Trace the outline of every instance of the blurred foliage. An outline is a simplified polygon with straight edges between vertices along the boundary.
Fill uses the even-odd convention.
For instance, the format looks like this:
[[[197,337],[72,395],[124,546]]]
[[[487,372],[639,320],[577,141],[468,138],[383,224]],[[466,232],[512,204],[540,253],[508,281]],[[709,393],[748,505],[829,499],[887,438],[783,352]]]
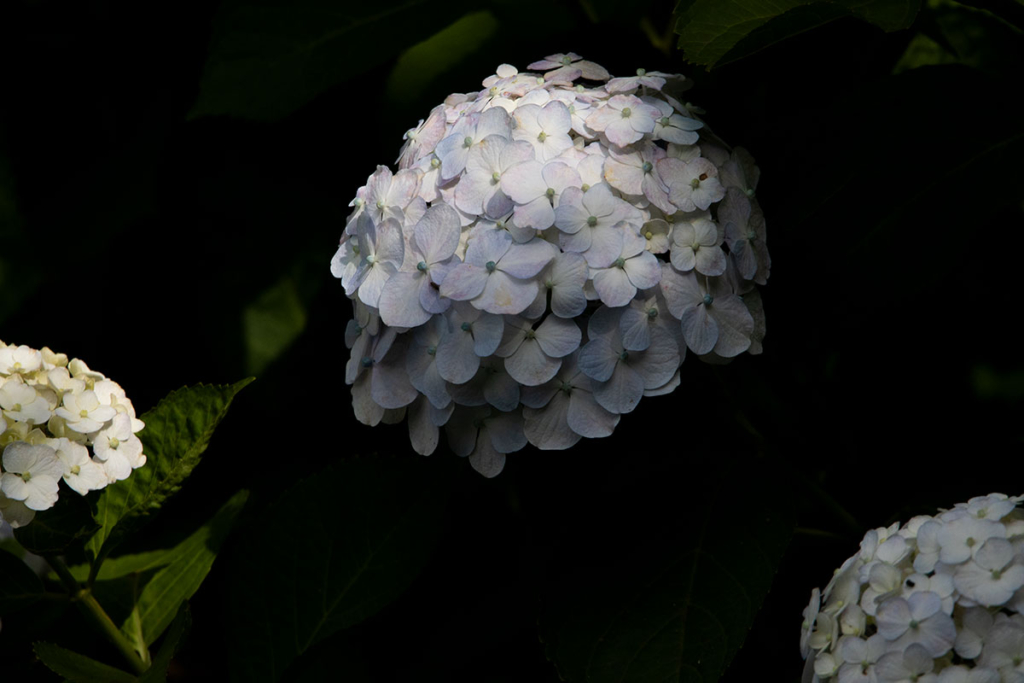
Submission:
[[[540,633],[547,653],[566,681],[619,682],[675,681],[694,683],[718,680],[741,647],[776,573],[796,520],[786,482],[755,465],[748,470],[749,480],[728,486],[726,477],[719,479],[718,488],[645,510],[642,516],[654,525],[679,525],[685,519],[685,528],[662,532],[656,542],[622,552],[628,541],[617,538],[611,553],[596,551],[582,567],[572,583],[558,587],[540,621]],[[653,497],[663,492],[646,481],[647,494]]]
[[[787,0],[783,2],[760,0],[679,0],[675,12],[675,32],[679,35],[678,44],[688,61],[708,67],[735,61],[785,39],[835,20],[851,16],[865,20],[886,31],[906,29],[912,24],[920,7],[920,0]]]
[[[247,306],[244,311],[244,336],[248,352],[247,371],[255,375],[261,374],[265,368],[290,346],[305,328],[307,317],[304,303],[292,278],[285,276],[274,285],[263,292],[257,300]]]
[[[233,681],[279,681],[292,660],[337,631],[359,623],[395,599],[412,582],[431,553],[444,520],[446,485],[437,467],[411,460],[369,456],[342,461],[312,479],[297,483],[276,500],[253,525],[231,567],[231,609],[238,621],[230,636]]]
[[[961,64],[973,67],[994,75],[1012,77],[1016,68],[1024,59],[1024,32],[989,11],[973,9],[949,0],[930,0],[917,27],[918,31],[908,46],[906,52],[893,69],[896,74],[922,65]]]
[[[378,0],[374,2],[341,5],[327,0],[303,0],[297,3],[278,0],[228,0],[222,5],[215,25],[209,58],[204,69],[199,98],[189,117],[223,114],[263,120],[279,119],[330,87],[392,58],[406,45],[446,25],[457,12],[458,3],[427,3],[423,0]]]
[[[476,51],[495,34],[499,27],[498,21],[489,10],[467,14],[426,40],[413,46],[402,52],[391,72],[387,82],[386,95],[394,101],[418,98],[426,92],[433,81]]]

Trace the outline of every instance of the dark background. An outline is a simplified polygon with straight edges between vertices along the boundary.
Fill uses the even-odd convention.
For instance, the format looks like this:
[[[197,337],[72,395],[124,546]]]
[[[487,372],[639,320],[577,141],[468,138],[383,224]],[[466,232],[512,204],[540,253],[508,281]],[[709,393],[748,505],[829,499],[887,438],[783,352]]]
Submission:
[[[812,587],[823,586],[867,529],[994,491],[1022,493],[1020,404],[1024,379],[1017,328],[1024,239],[1024,186],[1019,159],[1020,34],[991,18],[967,12],[955,63],[892,73],[912,38],[944,15],[927,9],[913,29],[889,34],[850,18],[816,29],[709,73],[653,46],[636,19],[643,14],[665,32],[672,3],[647,2],[630,8],[548,3],[490,4],[501,28],[472,55],[433,80],[411,101],[396,101],[385,88],[394,58],[344,81],[279,121],[257,122],[228,117],[185,118],[195,103],[217,10],[216,3],[152,5],[14,0],[0,12],[0,339],[78,356],[123,385],[140,413],[182,384],[233,382],[254,373],[185,489],[126,551],[157,547],[193,529],[239,487],[253,490],[247,522],[297,480],[353,454],[388,453],[413,458],[404,425],[367,427],[355,422],[345,381],[343,332],[351,307],[328,267],[355,191],[378,164],[394,165],[403,134],[449,93],[472,90],[503,61],[520,67],[553,52],[573,50],[623,76],[639,67],[683,73],[697,81],[688,98],[707,110],[706,120],[724,140],[750,149],[763,172],[757,195],[767,218],[774,272],[763,292],[768,331],[763,353],[713,368],[690,356],[675,394],[643,401],[608,440],[584,441],[567,452],[524,451],[511,455],[501,476],[485,481],[440,444],[431,464],[452,467],[455,484],[441,541],[421,576],[401,598],[367,621],[313,649],[307,661],[330,657],[338,680],[557,681],[537,636],[537,618],[559,586],[591,584],[627,565],[635,547],[677,535],[698,511],[743,508],[743,487],[772,487],[798,510],[799,525],[762,611],[725,681],[797,679],[801,666],[797,643],[800,615]],[[223,680],[228,667],[224,646],[233,622],[224,602],[234,548],[230,543],[192,604],[193,631],[171,669],[172,680]],[[49,680],[26,644],[39,636],[4,618],[0,657],[12,680]],[[69,644],[86,639],[71,616],[50,626]],[[276,333],[284,340],[279,356],[259,345]]]

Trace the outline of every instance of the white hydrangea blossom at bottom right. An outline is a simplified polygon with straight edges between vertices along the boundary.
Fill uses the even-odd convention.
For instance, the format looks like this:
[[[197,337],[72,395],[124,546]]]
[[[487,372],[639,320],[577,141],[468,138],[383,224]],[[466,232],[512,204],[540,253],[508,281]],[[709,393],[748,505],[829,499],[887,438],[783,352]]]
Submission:
[[[814,589],[804,615],[800,645],[806,661],[803,683],[891,683],[907,681],[918,683],[1024,683],[1024,509],[1020,505],[1024,498],[996,493],[971,499],[935,516],[917,516],[905,524],[870,530],[862,540],[859,552],[842,564],[824,590]]]

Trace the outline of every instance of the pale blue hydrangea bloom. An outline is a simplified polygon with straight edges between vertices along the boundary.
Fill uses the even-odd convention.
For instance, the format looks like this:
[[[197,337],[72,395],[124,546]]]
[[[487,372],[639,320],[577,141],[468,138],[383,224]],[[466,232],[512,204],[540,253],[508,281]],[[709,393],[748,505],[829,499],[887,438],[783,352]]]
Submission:
[[[523,72],[506,63],[482,81],[483,89],[451,95],[406,133],[396,172],[381,165],[357,191],[330,269],[356,307],[344,337],[351,354],[345,370],[357,419],[369,425],[407,420],[411,443],[418,454],[434,452],[444,426],[449,447],[487,477],[500,473],[508,455],[529,444],[548,450],[568,448],[582,439],[607,437],[642,398],[671,394],[681,383],[681,364],[688,350],[707,362],[721,363],[745,351],[760,354],[765,333],[764,309],[758,286],[766,284],[770,268],[763,217],[755,193],[760,171],[743,148],[730,149],[709,131],[701,109],[677,99],[687,84],[682,76],[638,69],[635,75],[614,79],[604,68],[573,53],[557,53],[533,63]],[[1011,574],[997,544],[993,544],[978,567]],[[0,349],[0,366],[36,362],[24,354]],[[852,613],[828,622],[829,629],[855,628]],[[953,589],[950,583],[926,582],[945,602]],[[886,569],[874,570],[879,589],[893,577]],[[839,653],[819,668],[846,664]],[[964,586],[978,581],[969,571],[959,578]],[[808,639],[818,644],[825,636],[810,629]],[[978,594],[1005,592],[1010,583]],[[920,563],[932,557],[923,548]]]
[[[865,536],[859,551],[843,564],[823,591],[814,589],[803,616],[799,649],[806,660],[803,683],[845,682],[996,683],[1021,680],[1024,646],[1024,510],[1020,506],[1024,496],[1011,497],[998,493],[971,499],[933,517],[917,516],[906,524],[870,530]]]

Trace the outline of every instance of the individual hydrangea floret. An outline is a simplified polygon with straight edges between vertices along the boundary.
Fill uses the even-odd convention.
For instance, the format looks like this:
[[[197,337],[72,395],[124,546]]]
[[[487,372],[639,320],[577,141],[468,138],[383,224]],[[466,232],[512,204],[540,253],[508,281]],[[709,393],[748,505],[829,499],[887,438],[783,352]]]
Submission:
[[[707,362],[722,363],[744,352],[760,354],[765,333],[764,309],[759,290],[771,274],[764,219],[756,194],[760,172],[747,150],[730,147],[712,132],[700,108],[679,99],[690,84],[682,75],[644,70],[616,78],[601,66],[572,52],[547,55],[523,71],[504,63],[475,90],[450,95],[405,135],[396,170],[379,165],[356,194],[330,269],[355,307],[344,338],[351,355],[344,369],[357,419],[369,426],[406,420],[413,449],[427,456],[437,448],[443,427],[449,448],[486,476],[497,476],[509,455],[529,444],[544,450],[566,449],[585,438],[606,438],[643,398],[672,393],[681,383],[681,365],[688,351]],[[92,405],[84,387],[75,390],[66,425],[69,434],[105,417],[104,404]],[[129,451],[109,458],[103,445],[94,457],[110,471],[122,472],[134,455]],[[1,409],[29,413],[39,408],[17,400],[14,385],[0,396]],[[0,353],[0,368],[42,363],[35,355]],[[1005,569],[1005,551],[995,541],[983,556],[986,567]],[[78,381],[74,372],[52,379],[61,388]],[[894,671],[919,664],[914,658],[886,664]],[[92,433],[106,438],[122,427],[110,424]],[[974,589],[987,597],[1007,588]],[[963,574],[961,585],[976,584],[975,575]],[[891,577],[878,570],[878,587]]]
[[[46,348],[38,350],[25,346],[8,345],[0,341],[0,509],[0,521],[17,528],[32,522],[36,513],[53,507],[58,502],[62,482],[79,496],[129,477],[132,471],[144,465],[147,460],[137,433],[145,427],[121,387],[77,358],[71,360]]]
[[[917,516],[906,524],[870,530],[861,542],[860,550],[842,565],[824,590],[814,589],[804,615],[799,649],[806,660],[803,683],[837,682],[998,683],[1024,680],[1024,511],[1024,497],[997,493],[971,499],[933,517]]]

